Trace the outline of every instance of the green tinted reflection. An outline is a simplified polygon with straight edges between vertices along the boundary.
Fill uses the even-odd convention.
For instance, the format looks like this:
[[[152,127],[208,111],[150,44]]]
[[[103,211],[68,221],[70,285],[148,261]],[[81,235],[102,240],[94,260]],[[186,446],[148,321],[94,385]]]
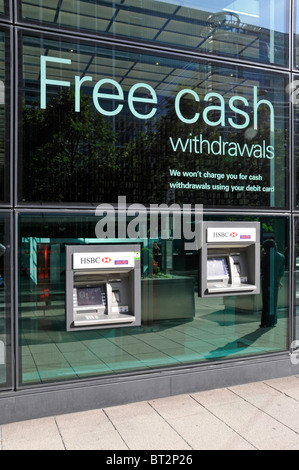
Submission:
[[[206,0],[195,1],[185,0],[166,0],[162,1],[152,0],[134,0],[118,1],[106,0],[102,1],[66,0],[57,3],[50,0],[34,1],[22,0],[22,14],[24,19],[41,22],[59,27],[86,30],[111,36],[116,36],[136,39],[203,51],[209,53],[232,56],[259,62],[286,65],[288,58],[288,8],[289,2],[285,0],[250,0],[245,3],[241,1],[214,0],[213,2]]]
[[[277,315],[277,325],[273,328],[260,328],[263,303],[262,289],[260,295],[237,297],[198,298],[198,252],[184,250],[184,240],[141,239],[142,247],[142,325],[137,327],[74,332],[67,333],[65,319],[65,244],[96,244],[100,241],[93,236],[98,217],[79,215],[70,216],[41,216],[25,215],[21,216],[19,300],[21,351],[21,381],[24,385],[83,378],[139,370],[153,370],[160,367],[176,366],[276,352],[286,349],[287,333],[289,272],[288,267],[288,220],[280,217],[264,217],[260,219],[262,232],[261,243],[270,238],[278,242],[278,249],[285,257],[284,271],[278,296]],[[132,240],[107,240],[107,243],[126,243]]]

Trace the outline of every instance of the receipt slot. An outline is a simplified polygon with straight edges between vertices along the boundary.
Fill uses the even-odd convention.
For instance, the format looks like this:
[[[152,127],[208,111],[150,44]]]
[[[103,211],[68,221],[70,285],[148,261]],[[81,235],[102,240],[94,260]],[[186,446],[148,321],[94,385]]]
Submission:
[[[203,244],[200,252],[199,297],[258,294],[260,291],[260,224],[257,222],[250,223],[244,222],[239,223],[235,222],[203,222]]]
[[[140,262],[140,245],[117,245],[81,246],[66,246],[66,327],[67,331],[96,329],[116,327],[137,326],[141,324],[141,285]]]

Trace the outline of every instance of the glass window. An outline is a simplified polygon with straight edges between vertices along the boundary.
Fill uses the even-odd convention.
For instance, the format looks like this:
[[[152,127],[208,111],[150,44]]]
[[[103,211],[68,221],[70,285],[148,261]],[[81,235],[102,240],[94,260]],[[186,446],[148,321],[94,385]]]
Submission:
[[[299,88],[299,76],[294,75],[289,87],[290,97],[291,101],[294,106],[294,151],[296,170],[295,177],[296,199],[296,206],[299,207],[299,96],[298,92]]]
[[[233,295],[201,299],[198,294],[198,277],[199,253],[185,245],[187,238],[162,237],[160,232],[156,238],[147,238],[147,230],[144,238],[137,239],[141,246],[141,297],[142,303],[141,326],[112,328],[88,331],[66,331],[65,266],[65,246],[106,243],[133,243],[131,238],[101,240],[95,236],[97,223],[103,219],[97,215],[75,214],[71,215],[55,214],[27,214],[20,214],[19,265],[19,323],[21,347],[20,380],[23,385],[67,380],[139,370],[148,371],[158,368],[271,353],[286,350],[287,344],[289,297],[289,222],[287,218],[272,216],[246,218],[247,221],[260,222],[262,256],[261,270],[262,286],[260,294],[240,296]],[[279,272],[273,277],[277,265],[275,260],[276,253],[280,260]],[[135,218],[127,216],[127,233]],[[229,216],[229,220],[238,222],[245,219]],[[108,222],[118,223],[117,216]],[[211,220],[228,220],[214,216]]]
[[[20,88],[20,117],[19,148],[21,167],[19,186],[19,200],[23,202],[80,203],[117,202],[118,195],[126,196],[127,200],[147,204],[154,203],[203,204],[210,207],[221,206],[237,207],[282,208],[287,207],[286,180],[288,164],[288,99],[286,88],[288,78],[286,74],[191,59],[186,60],[149,54],[143,54],[91,44],[57,41],[24,36]]]
[[[11,257],[10,256],[10,238],[9,217],[0,213],[0,389],[11,387],[11,304],[10,270]]]
[[[0,31],[0,201],[7,202],[9,201],[10,186],[9,181],[10,183],[10,155],[9,151],[10,147],[10,132],[9,119],[10,109],[9,105],[10,87],[9,70],[10,70],[8,50],[8,36],[2,31]]]
[[[295,322],[294,341],[292,345],[293,349],[299,349],[299,294],[299,230],[298,219],[297,217],[295,224],[295,286],[296,284],[295,293],[296,293],[295,300]]]
[[[21,5],[23,19],[52,25],[59,28],[69,28],[95,32],[111,36],[135,39],[184,48],[220,55],[225,55],[257,62],[282,65],[288,65],[289,0],[250,0],[245,3],[240,0],[218,0],[211,2],[207,0],[194,1],[190,0],[166,0],[162,1],[154,0],[98,1],[87,2],[83,0],[66,0],[57,3],[50,0],[22,0]]]
[[[299,66],[299,14],[298,16],[299,8],[299,4],[298,0],[297,0],[293,3],[295,3],[295,24],[294,43],[294,57],[295,63],[294,65],[298,70]]]
[[[8,2],[9,4],[8,0],[0,0],[0,15],[5,15],[7,14],[8,6]]]

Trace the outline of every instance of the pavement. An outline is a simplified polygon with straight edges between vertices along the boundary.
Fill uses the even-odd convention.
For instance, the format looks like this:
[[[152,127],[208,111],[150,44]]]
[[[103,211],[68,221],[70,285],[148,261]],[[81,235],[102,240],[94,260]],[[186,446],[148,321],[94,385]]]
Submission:
[[[299,450],[299,375],[219,389],[188,394],[76,413],[43,418],[8,424],[0,426],[0,450],[91,450],[114,451],[111,455],[109,463],[127,463],[122,461],[114,462],[118,455],[130,455],[128,452],[118,454],[117,451],[179,451],[186,456],[197,450]],[[134,466],[138,466],[137,457]]]

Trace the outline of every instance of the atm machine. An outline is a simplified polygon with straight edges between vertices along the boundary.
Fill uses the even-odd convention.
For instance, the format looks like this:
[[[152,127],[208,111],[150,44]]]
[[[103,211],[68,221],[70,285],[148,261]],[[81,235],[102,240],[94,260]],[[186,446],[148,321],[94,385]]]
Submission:
[[[136,326],[141,325],[141,281],[140,258],[140,245],[94,245],[90,246],[78,245],[66,246],[66,331],[73,331],[121,327]]]
[[[260,222],[203,222],[203,242],[200,254],[199,296],[204,297],[238,295],[260,294]]]

